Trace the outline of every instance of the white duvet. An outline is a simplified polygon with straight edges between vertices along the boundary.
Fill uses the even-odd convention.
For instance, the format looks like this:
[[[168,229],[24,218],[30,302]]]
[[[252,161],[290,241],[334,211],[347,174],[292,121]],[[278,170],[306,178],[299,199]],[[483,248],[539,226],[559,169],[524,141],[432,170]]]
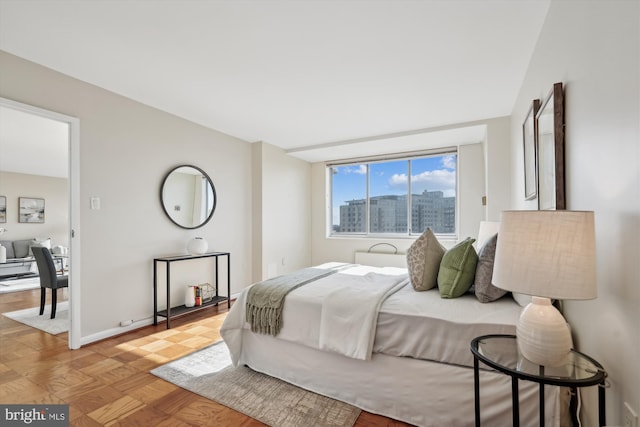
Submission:
[[[406,285],[409,281],[406,269],[389,267],[356,266],[346,268],[335,274],[314,281],[298,288],[288,294],[283,307],[283,326],[277,338],[302,344],[317,349],[334,352],[353,358],[365,360],[370,359],[374,341],[379,308],[387,297]],[[251,329],[245,318],[246,297],[249,286],[239,296],[222,325],[221,334],[229,348],[235,366],[242,349],[242,333]],[[319,266],[319,268],[331,268],[339,264],[332,263]]]
[[[406,275],[406,269],[352,266],[335,274],[296,289],[287,296],[283,309],[283,328],[276,338],[301,344],[308,347],[334,352],[357,359],[369,359],[372,353],[381,353],[393,356],[407,357],[472,367],[473,357],[469,349],[470,341],[475,337],[488,334],[515,334],[516,326],[522,308],[509,296],[494,302],[481,304],[471,292],[457,299],[441,299],[437,289],[421,292],[415,292]],[[246,288],[238,298],[222,326],[221,333],[231,350],[232,358],[235,364],[242,350],[242,333],[251,333],[249,324],[245,322]],[[340,264],[332,263],[318,267],[331,268]]]
[[[376,330],[373,352],[402,357],[409,357],[465,366],[473,367],[473,358],[470,348],[470,343],[473,338],[489,334],[515,334],[517,324],[522,308],[509,295],[490,303],[480,303],[474,294],[470,292],[458,298],[452,299],[441,298],[437,288],[417,293],[410,284],[387,298],[380,309]]]

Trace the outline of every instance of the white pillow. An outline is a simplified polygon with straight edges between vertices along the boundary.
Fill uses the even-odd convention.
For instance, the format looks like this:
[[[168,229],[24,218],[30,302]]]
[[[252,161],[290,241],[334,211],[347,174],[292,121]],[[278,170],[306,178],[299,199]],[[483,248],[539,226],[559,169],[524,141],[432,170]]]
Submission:
[[[513,298],[520,306],[525,307],[532,301],[532,297],[529,295],[513,292],[512,294]]]
[[[44,247],[48,249],[51,249],[51,239],[49,238],[36,238],[31,240],[29,247],[29,256],[33,256],[32,252],[31,247],[36,246]]]
[[[498,233],[500,224],[500,222],[492,221],[481,221],[479,228],[478,237],[475,243],[475,248],[476,246],[478,252],[485,245],[488,240]]]

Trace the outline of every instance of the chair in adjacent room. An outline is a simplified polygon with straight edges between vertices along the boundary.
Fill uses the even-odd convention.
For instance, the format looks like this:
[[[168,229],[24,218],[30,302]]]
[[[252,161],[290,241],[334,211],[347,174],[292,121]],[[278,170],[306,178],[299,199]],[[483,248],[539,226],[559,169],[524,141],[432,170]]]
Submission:
[[[51,319],[55,319],[57,300],[57,289],[68,287],[68,275],[57,275],[56,268],[51,254],[48,248],[34,246],[31,248],[35,258],[39,273],[41,289],[40,315],[43,315],[46,296],[46,289],[50,288],[52,293],[51,304]]]

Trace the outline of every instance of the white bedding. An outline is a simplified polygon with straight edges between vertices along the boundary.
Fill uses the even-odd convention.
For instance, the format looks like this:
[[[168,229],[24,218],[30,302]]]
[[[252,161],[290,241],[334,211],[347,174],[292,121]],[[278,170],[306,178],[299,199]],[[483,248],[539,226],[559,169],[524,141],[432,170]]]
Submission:
[[[337,353],[320,350],[323,304],[326,294],[341,286],[333,280],[340,277],[338,273],[301,287],[287,295],[283,309],[283,326],[277,337],[253,333],[244,319],[246,289],[238,298],[226,318],[220,332],[229,348],[234,366],[245,364],[256,370],[330,397],[350,403],[368,411],[422,426],[473,426],[473,380],[472,357],[469,346],[472,338],[485,333],[513,333],[521,308],[510,297],[487,304],[480,304],[472,294],[452,300],[441,299],[437,290],[416,293],[410,284],[397,283],[381,293],[389,294],[380,306],[371,360],[360,360]],[[481,383],[482,422],[487,425],[507,425],[511,424],[510,377],[483,368],[480,373]],[[520,410],[522,425],[537,426],[538,384],[520,381]],[[558,427],[567,414],[562,413],[568,394],[557,387],[550,387],[546,394],[547,425]],[[343,309],[354,308],[352,296],[339,299]],[[406,269],[393,269],[401,273],[406,273]]]
[[[302,344],[311,348],[334,352],[358,359],[368,360],[372,353],[382,353],[394,356],[410,357],[466,366],[473,366],[473,358],[469,348],[470,342],[474,337],[487,334],[514,334],[521,307],[510,297],[482,305],[472,293],[456,299],[441,299],[437,289],[417,293],[408,281],[406,269],[390,267],[350,266],[337,273],[299,287],[287,295],[283,308],[283,326],[277,338]],[[234,335],[238,335],[240,330],[250,326],[245,321],[245,309],[247,288],[238,298],[226,319],[221,331],[233,354],[241,350]],[[337,263],[328,263],[317,268],[334,268]]]
[[[277,338],[302,344],[312,348],[335,352],[346,356],[365,360],[370,358],[375,334],[378,309],[387,296],[406,284],[408,280],[406,269],[390,267],[375,267],[354,265],[295,289],[288,294],[283,305],[282,326]],[[245,320],[246,296],[250,287],[243,291],[227,316],[220,332],[231,351],[232,359],[236,364],[235,354],[241,351],[239,336],[242,330],[251,328]],[[336,263],[319,265],[318,268],[334,268]]]
[[[375,353],[371,360],[363,361],[281,340],[271,336],[253,333],[245,329],[241,337],[243,351],[239,356],[241,365],[247,365],[253,369],[323,395],[349,403],[366,411],[424,427],[474,427],[474,402],[473,369],[465,367],[403,357],[396,357]],[[511,378],[506,375],[482,369],[480,373],[481,420],[483,426],[512,426],[511,399]],[[569,392],[558,387],[545,386],[546,426],[555,427],[566,425]],[[520,417],[522,427],[539,427],[538,408],[538,383],[519,381]]]
[[[396,356],[404,356],[472,367],[473,357],[469,348],[471,340],[478,336],[489,334],[515,334],[515,327],[522,308],[511,298],[506,297],[494,302],[482,304],[471,293],[455,299],[441,299],[437,288],[419,293],[409,284],[386,299],[380,310],[373,352]]]
[[[329,277],[321,286],[333,286],[322,300],[322,304],[320,320],[319,349],[334,352],[357,359],[367,360],[371,357],[376,331],[376,327],[379,309],[388,296],[392,294],[409,282],[406,269],[387,267],[381,268],[362,266],[354,266]]]

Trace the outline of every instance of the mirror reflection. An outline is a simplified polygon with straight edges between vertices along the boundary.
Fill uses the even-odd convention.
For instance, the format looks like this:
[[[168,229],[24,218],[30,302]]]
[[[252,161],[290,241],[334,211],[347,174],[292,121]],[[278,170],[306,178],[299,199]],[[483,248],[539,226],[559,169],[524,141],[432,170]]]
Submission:
[[[216,192],[211,178],[200,168],[190,165],[181,165],[171,170],[166,176],[161,187],[161,201],[165,212],[171,221],[183,228],[192,229],[201,227],[209,221],[212,216],[216,206]]]

